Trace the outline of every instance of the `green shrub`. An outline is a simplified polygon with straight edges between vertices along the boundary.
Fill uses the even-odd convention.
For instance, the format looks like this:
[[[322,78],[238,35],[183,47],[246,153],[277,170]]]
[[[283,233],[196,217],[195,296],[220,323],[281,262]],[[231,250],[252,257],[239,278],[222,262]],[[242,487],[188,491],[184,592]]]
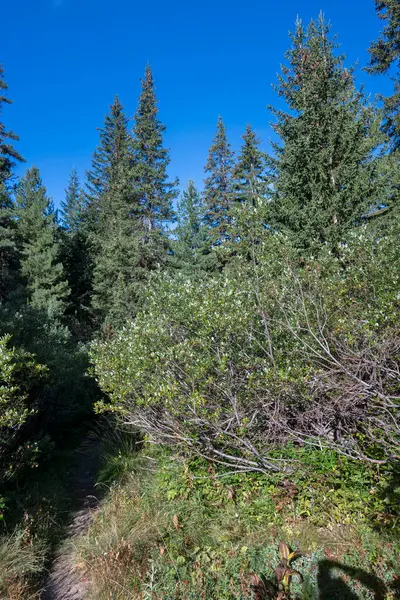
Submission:
[[[400,263],[398,250],[393,250],[387,240],[378,241],[361,229],[343,248],[339,258],[323,251],[318,259],[298,260],[279,235],[267,237],[256,264],[251,267],[239,259],[236,272],[227,272],[202,281],[182,275],[157,279],[148,291],[145,310],[129,325],[91,348],[98,385],[110,396],[97,409],[119,411],[126,420],[160,442],[174,445],[237,471],[285,472],[289,474],[296,468],[296,462],[289,463],[282,450],[288,443],[328,449],[349,458],[367,462],[391,462],[398,456],[400,440],[398,428],[399,405],[400,341],[398,327],[399,279],[387,271]]]
[[[20,441],[18,436],[22,427],[29,416],[33,414],[37,406],[34,390],[41,384],[48,370],[43,366],[37,363],[33,355],[10,345],[10,336],[3,336],[0,340],[0,470],[0,481],[12,475],[17,467],[34,457],[36,447],[35,442],[30,442],[26,440]]]

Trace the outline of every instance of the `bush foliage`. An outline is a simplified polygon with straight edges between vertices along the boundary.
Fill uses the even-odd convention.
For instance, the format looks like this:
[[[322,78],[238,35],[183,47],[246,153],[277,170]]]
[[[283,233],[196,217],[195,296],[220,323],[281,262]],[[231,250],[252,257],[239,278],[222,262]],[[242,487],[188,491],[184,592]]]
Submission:
[[[174,445],[235,470],[291,473],[300,465],[288,458],[285,448],[289,441],[297,450],[306,446],[333,450],[344,457],[382,465],[393,462],[399,453],[399,375],[400,341],[398,327],[399,253],[392,236],[377,240],[372,231],[361,228],[352,235],[337,255],[325,250],[316,258],[299,258],[283,237],[271,234],[258,246],[255,264],[238,259],[234,268],[203,280],[178,275],[156,278],[147,295],[145,308],[134,321],[104,341],[93,345],[92,354],[97,380],[110,399],[98,403],[98,410],[110,409],[120,412],[126,422],[138,427],[157,441]]]

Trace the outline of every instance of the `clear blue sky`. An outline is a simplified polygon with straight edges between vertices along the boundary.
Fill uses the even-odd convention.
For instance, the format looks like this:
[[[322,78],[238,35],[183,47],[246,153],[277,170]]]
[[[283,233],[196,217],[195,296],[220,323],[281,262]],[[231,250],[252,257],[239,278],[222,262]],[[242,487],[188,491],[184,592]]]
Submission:
[[[144,2],[128,0],[13,0],[2,3],[1,18],[0,59],[14,104],[5,110],[4,120],[20,137],[19,149],[29,163],[40,167],[44,182],[57,205],[62,200],[70,169],[75,166],[83,176],[98,140],[97,127],[101,126],[109,105],[118,92],[129,116],[134,114],[140,89],[140,78],[148,61],[152,64],[159,101],[160,117],[167,127],[166,144],[171,150],[171,175],[178,175],[183,186],[192,177],[200,186],[208,148],[214,135],[218,114],[224,118],[232,145],[237,149],[246,123],[251,122],[263,140],[266,150],[271,133],[266,105],[277,101],[272,86],[289,43],[287,34],[298,14],[306,23],[322,10],[331,21],[350,63],[358,62],[358,82],[364,82],[368,93],[388,93],[392,86],[385,77],[369,77],[360,70],[368,61],[366,49],[382,27],[375,13],[373,0],[253,0],[249,2],[226,0],[155,0]]]

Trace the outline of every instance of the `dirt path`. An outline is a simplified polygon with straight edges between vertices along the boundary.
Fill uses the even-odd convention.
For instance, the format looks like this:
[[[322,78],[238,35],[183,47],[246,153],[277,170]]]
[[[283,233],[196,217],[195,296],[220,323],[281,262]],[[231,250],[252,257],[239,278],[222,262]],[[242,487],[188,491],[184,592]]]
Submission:
[[[99,467],[100,457],[100,442],[93,436],[89,435],[82,445],[79,451],[81,455],[79,463],[73,482],[74,492],[77,508],[73,518],[67,530],[65,538],[65,542],[86,531],[90,523],[93,511],[97,507],[99,502],[95,492],[95,477]],[[82,577],[82,573],[75,569],[75,558],[72,550],[68,549],[60,552],[54,561],[42,592],[41,600],[83,600],[88,590],[88,582]]]

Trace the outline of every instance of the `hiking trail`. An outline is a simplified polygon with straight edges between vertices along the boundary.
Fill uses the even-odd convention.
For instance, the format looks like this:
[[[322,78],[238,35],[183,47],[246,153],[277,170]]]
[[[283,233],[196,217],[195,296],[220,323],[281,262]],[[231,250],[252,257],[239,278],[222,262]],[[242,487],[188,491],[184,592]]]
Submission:
[[[100,442],[93,434],[89,434],[79,448],[78,452],[81,456],[72,482],[76,508],[71,522],[67,529],[64,540],[61,545],[58,554],[52,564],[41,595],[41,600],[83,600],[88,592],[89,584],[80,570],[76,568],[76,562],[72,544],[64,544],[88,530],[92,517],[93,512],[100,502],[96,495],[95,484],[96,474],[99,468],[100,460]]]

